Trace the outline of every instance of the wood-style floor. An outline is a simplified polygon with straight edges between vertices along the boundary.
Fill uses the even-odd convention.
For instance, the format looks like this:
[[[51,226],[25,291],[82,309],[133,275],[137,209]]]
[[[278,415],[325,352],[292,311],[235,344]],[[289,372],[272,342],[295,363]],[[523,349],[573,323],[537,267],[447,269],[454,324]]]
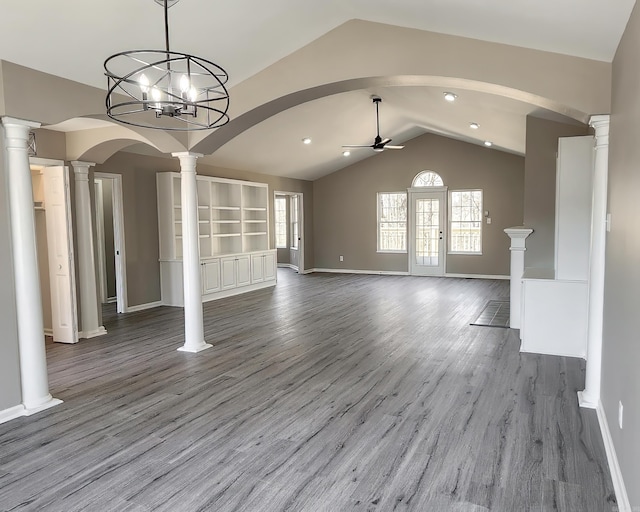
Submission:
[[[51,390],[64,404],[32,417],[0,425],[0,511],[194,511],[281,511],[338,512],[342,511],[507,512],[536,511],[610,512],[617,509],[595,411],[578,409],[576,391],[583,387],[583,364],[577,359],[520,354],[517,330],[470,326],[488,300],[508,297],[508,281],[317,274],[304,276],[280,270],[278,287],[205,304],[206,340],[215,346],[198,354],[178,353],[183,330],[182,309],[162,308],[125,315],[105,314],[108,335],[73,345],[47,345]]]

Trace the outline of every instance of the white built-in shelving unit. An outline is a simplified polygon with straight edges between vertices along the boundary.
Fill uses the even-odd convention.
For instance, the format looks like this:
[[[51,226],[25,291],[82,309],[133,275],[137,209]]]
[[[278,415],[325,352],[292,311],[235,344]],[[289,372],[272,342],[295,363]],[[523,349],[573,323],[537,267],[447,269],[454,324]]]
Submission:
[[[266,184],[197,175],[199,245],[202,274],[203,301],[274,285],[276,278],[276,251],[269,248],[268,188]],[[157,180],[162,300],[165,305],[183,306],[182,273],[182,237],[181,182],[179,173],[157,173]]]

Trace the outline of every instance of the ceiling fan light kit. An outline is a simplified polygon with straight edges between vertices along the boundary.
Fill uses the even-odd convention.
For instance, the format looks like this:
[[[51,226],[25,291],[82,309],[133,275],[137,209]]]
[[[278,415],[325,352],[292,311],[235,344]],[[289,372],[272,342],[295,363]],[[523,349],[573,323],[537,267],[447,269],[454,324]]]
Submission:
[[[387,144],[393,140],[389,138],[382,139],[380,135],[379,112],[379,105],[383,100],[377,96],[373,96],[372,100],[376,108],[376,121],[377,133],[372,145],[344,145],[341,147],[350,149],[365,148],[372,148],[376,152],[381,152],[387,149],[399,150],[404,148],[404,146],[396,145],[389,145]]]
[[[103,64],[107,78],[106,112],[109,117],[118,122],[140,127],[176,131],[207,130],[221,126],[228,122],[229,95],[225,86],[229,76],[223,68],[203,58],[170,50],[169,39],[168,9],[180,0],[153,0],[164,7],[165,35],[165,50],[134,50],[121,52],[107,58]]]

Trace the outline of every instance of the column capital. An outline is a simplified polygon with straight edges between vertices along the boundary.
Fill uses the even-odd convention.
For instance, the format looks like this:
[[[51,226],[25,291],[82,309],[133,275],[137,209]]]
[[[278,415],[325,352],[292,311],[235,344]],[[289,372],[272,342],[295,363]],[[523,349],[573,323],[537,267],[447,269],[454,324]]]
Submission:
[[[77,181],[81,181],[88,180],[88,176],[89,168],[97,164],[91,162],[75,161],[70,161],[70,163],[73,168],[75,179]]]
[[[172,154],[173,157],[177,157],[180,161],[181,167],[181,172],[196,172],[196,162],[197,158],[204,156],[203,154],[188,152],[177,152]]]
[[[190,152],[186,151],[188,152],[175,152],[170,154],[174,157],[180,158],[187,157],[197,158],[196,159],[204,156],[203,154],[199,153]]]
[[[609,137],[610,115],[606,114],[604,115],[597,115],[591,116],[589,121],[589,125],[595,129],[596,149],[606,147],[609,145]]]
[[[522,226],[513,227],[504,229],[504,232],[510,237],[511,241],[511,245],[510,250],[518,250],[522,251],[526,250],[526,244],[525,239],[535,230]]]
[[[1,117],[3,126],[23,126],[29,130],[39,128],[41,125],[41,123],[33,121],[24,120],[7,116]]]

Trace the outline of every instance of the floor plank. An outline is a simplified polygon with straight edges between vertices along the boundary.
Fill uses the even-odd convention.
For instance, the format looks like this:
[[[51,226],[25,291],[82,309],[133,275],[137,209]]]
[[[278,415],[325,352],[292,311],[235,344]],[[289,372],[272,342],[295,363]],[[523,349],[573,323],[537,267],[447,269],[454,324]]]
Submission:
[[[197,355],[175,351],[182,344],[183,310],[167,307],[118,316],[110,305],[103,312],[108,335],[71,346],[47,343],[51,391],[65,403],[35,416],[0,425],[0,511],[59,511],[84,510],[144,512],[153,511],[426,511],[435,512],[538,511],[599,512],[615,510],[615,499],[595,413],[577,407],[576,391],[583,387],[584,367],[580,360],[519,353],[518,331],[468,325],[489,300],[505,300],[510,290],[506,281],[325,274],[299,275],[280,269],[276,289],[263,290],[204,304],[205,338],[214,347]]]

